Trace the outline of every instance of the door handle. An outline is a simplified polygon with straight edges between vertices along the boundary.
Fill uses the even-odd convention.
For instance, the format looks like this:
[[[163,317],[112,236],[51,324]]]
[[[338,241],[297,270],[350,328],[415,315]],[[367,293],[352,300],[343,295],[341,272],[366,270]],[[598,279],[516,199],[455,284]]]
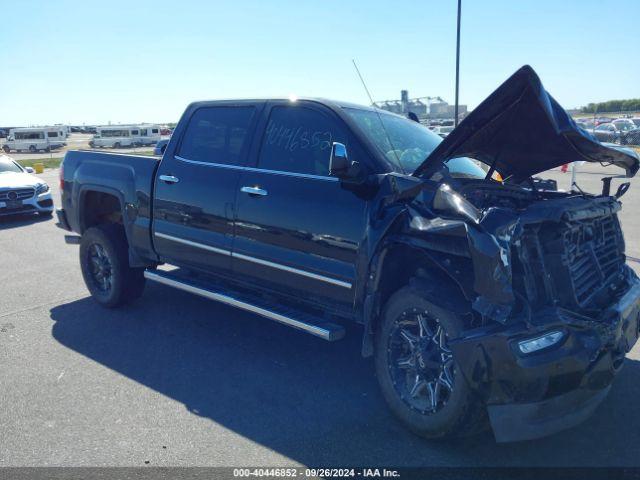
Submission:
[[[245,186],[241,188],[241,192],[251,195],[263,196],[267,196],[268,192],[266,190],[258,188],[259,187],[251,187]]]
[[[162,181],[166,183],[171,184],[178,183],[179,181],[180,180],[176,177],[171,175],[160,175],[159,178]]]

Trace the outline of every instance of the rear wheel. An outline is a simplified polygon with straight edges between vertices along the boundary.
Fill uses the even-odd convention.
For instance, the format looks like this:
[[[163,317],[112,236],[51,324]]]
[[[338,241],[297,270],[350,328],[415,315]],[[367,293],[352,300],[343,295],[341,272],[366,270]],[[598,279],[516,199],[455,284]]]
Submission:
[[[117,224],[108,224],[90,228],[83,234],[80,245],[80,262],[84,281],[95,300],[105,307],[116,307],[138,298],[143,292],[145,280],[142,268],[133,268],[128,265],[128,246],[123,227]]]
[[[121,148],[121,143],[119,142],[115,142],[114,144],[114,148],[119,149]]]
[[[29,152],[34,153],[37,151],[35,146],[33,145],[32,144],[29,148]]]
[[[423,292],[411,286],[406,286],[398,291],[388,300],[376,333],[375,346],[375,358],[376,372],[382,393],[393,413],[411,430],[421,436],[431,438],[465,435],[479,431],[485,424],[485,407],[476,397],[462,375],[453,352],[449,347],[449,341],[459,336],[463,329],[463,323],[460,317],[439,307],[427,298]]]

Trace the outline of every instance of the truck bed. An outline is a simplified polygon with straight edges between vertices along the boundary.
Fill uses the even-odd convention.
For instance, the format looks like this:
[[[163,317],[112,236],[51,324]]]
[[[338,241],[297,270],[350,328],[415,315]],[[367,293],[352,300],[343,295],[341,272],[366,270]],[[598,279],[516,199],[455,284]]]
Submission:
[[[83,216],[82,207],[85,193],[89,191],[98,192],[116,197],[121,205],[123,222],[133,256],[132,260],[142,263],[155,260],[150,238],[151,222],[152,195],[155,173],[160,161],[160,157],[89,151],[68,151],[64,158],[61,169],[62,191],[62,200],[67,222],[72,231],[82,234],[89,225]]]

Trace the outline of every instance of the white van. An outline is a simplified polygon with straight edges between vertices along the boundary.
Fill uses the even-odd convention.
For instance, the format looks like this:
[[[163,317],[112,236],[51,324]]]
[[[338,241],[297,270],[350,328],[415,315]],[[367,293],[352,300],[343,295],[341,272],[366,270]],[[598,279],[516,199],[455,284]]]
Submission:
[[[140,131],[139,142],[140,145],[155,145],[161,138],[160,129],[160,125],[148,125],[144,124],[139,126]]]
[[[58,127],[40,127],[36,128],[16,128],[10,130],[7,139],[2,148],[7,153],[13,150],[19,152],[24,151],[28,151],[33,153],[39,151],[49,151],[66,145],[64,134]]]
[[[137,146],[139,142],[140,130],[138,127],[132,126],[114,126],[96,127],[96,133],[90,141],[89,146],[93,148],[101,147],[115,148],[130,147]]]

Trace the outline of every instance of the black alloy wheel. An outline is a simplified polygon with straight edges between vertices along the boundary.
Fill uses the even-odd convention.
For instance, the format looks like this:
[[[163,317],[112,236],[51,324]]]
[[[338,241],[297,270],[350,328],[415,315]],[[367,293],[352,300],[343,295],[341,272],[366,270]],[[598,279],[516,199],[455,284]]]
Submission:
[[[426,311],[421,311],[413,308],[402,313],[396,321],[388,339],[389,372],[398,395],[408,407],[422,414],[432,414],[443,408],[453,393],[455,386],[455,366],[452,353],[448,346],[448,336],[441,324]]]
[[[95,243],[90,245],[87,251],[88,258],[87,258],[90,268],[90,277],[96,289],[103,293],[108,293],[112,287],[112,264],[104,248],[99,243]]]

